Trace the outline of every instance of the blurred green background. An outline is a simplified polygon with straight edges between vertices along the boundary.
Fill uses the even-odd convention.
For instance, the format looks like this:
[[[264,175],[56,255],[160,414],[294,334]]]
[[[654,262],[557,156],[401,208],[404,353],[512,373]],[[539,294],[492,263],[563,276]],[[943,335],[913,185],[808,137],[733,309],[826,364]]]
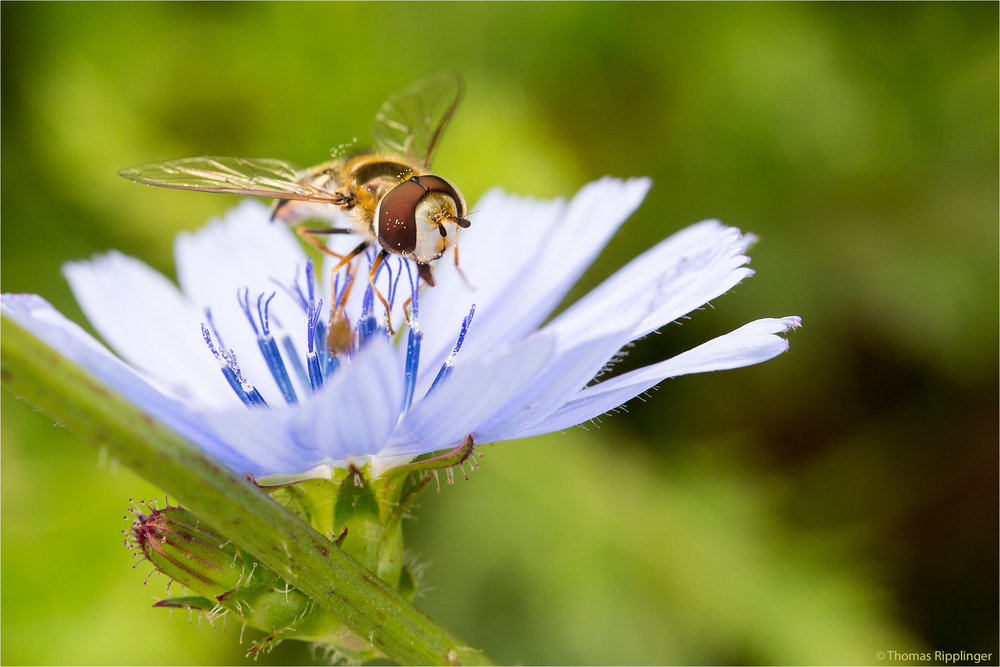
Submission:
[[[367,134],[374,112],[386,97],[425,73],[453,67],[467,78],[467,96],[438,154],[436,170],[458,183],[471,203],[492,186],[543,197],[566,196],[600,175],[651,175],[655,188],[570,297],[576,298],[635,255],[682,226],[713,216],[761,236],[752,253],[757,275],[690,319],[636,345],[621,369],[659,360],[761,316],[801,315],[789,353],[763,366],[674,380],[595,428],[491,447],[471,480],[426,496],[408,542],[428,565],[423,608],[498,661],[529,663],[877,663],[876,651],[976,651],[998,653],[998,4],[34,4],[2,3],[2,290],[39,293],[79,322],[83,318],[59,272],[62,263],[115,247],[172,276],[172,238],[232,206],[234,198],[137,187],[115,175],[118,168],[199,153],[284,158],[306,165],[324,161],[331,147]],[[149,498],[161,493],[4,393],[2,430],[2,663],[198,664],[247,662],[236,625],[213,630],[149,606],[166,583],[133,564],[119,534],[128,497]],[[261,662],[312,662],[308,647],[291,641]]]

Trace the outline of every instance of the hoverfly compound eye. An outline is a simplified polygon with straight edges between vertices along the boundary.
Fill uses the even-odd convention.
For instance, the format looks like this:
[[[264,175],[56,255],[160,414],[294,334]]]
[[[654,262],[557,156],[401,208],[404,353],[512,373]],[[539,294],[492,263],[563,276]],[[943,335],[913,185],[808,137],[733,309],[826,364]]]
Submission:
[[[375,218],[377,226],[376,233],[380,245],[387,250],[396,254],[409,255],[416,248],[417,236],[416,207],[422,197],[426,194],[426,190],[418,183],[412,179],[403,182],[387,193],[379,203]]]
[[[384,249],[424,264],[438,258],[456,241],[459,227],[468,227],[469,223],[464,217],[466,211],[464,199],[457,189],[443,178],[431,175],[413,176],[399,184],[383,197],[378,205],[375,218],[377,239]]]

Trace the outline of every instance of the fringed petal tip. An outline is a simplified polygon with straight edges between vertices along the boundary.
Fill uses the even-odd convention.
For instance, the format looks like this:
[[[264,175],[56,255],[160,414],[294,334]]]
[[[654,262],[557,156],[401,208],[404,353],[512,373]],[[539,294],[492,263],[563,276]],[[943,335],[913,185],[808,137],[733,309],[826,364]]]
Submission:
[[[641,368],[584,388],[573,397],[544,417],[507,436],[511,438],[529,437],[567,428],[590,420],[622,405],[666,379],[691,374],[734,369],[767,361],[788,350],[789,342],[779,334],[801,326],[801,319],[795,316],[780,318],[768,318],[755,321],[664,361]]]

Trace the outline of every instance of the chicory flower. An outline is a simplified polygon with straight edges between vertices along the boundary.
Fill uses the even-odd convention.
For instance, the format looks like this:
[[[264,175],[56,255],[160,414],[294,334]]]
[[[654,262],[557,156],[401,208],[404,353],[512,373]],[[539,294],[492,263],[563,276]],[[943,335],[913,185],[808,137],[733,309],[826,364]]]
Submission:
[[[666,361],[606,379],[594,380],[623,347],[704,305],[752,274],[745,252],[753,237],[714,221],[700,222],[660,242],[550,321],[550,315],[622,223],[640,205],[650,185],[649,179],[618,180],[607,178],[584,187],[572,200],[535,201],[492,190],[474,207],[473,226],[461,233],[461,270],[446,258],[437,263],[434,288],[420,288],[415,269],[394,255],[381,270],[375,282],[392,305],[392,322],[408,324],[397,336],[389,335],[382,306],[366,283],[368,267],[361,264],[354,284],[346,266],[331,276],[332,260],[318,271],[287,227],[270,221],[266,206],[247,200],[200,231],[176,238],[177,285],[139,261],[115,252],[65,266],[65,273],[85,314],[116,355],[36,295],[4,295],[1,311],[128,399],[241,474],[329,477],[331,468],[364,468],[371,478],[421,455],[456,447],[471,437],[476,444],[543,434],[586,422],[627,402],[667,377],[747,366],[770,359],[788,348],[780,333],[800,325],[797,317],[757,320]]]

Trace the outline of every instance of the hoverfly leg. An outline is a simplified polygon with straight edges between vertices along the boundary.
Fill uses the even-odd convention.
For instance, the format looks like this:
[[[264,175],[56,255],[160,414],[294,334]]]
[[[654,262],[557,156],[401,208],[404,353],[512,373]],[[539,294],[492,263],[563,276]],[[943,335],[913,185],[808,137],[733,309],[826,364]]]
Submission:
[[[326,251],[330,254],[340,258],[340,260],[333,268],[331,272],[335,274],[339,269],[366,250],[370,243],[366,241],[354,248],[351,252],[344,256],[334,253],[331,251]]]
[[[354,230],[345,228],[331,227],[304,227],[304,233],[319,236],[323,236],[343,234],[357,234]]]
[[[331,298],[331,304],[336,304],[335,311],[332,317],[340,317],[347,303],[355,281],[356,272],[349,266],[347,276],[347,283],[342,293],[339,304],[334,293]],[[333,278],[336,274],[336,270],[331,273],[331,288],[333,288]]]
[[[379,253],[373,264],[368,277],[369,283],[374,293],[385,307],[386,317],[386,324],[390,337],[396,334],[391,324],[390,304],[377,288],[375,284],[375,277],[379,268],[388,255],[387,251],[383,249]]]
[[[474,293],[477,289],[469,281],[459,265],[459,251],[457,243],[454,247],[454,265],[458,274],[467,288]]]
[[[347,234],[354,233],[350,230],[329,227],[323,228],[310,227],[303,225],[299,225],[294,228],[295,232],[299,237],[322,253],[327,254],[342,260],[344,256],[331,250],[324,244],[315,237],[319,235],[342,234]]]
[[[412,327],[412,323],[410,317],[410,307],[412,303],[413,297],[411,296],[404,302],[403,306],[403,310],[404,318],[408,324]]]

